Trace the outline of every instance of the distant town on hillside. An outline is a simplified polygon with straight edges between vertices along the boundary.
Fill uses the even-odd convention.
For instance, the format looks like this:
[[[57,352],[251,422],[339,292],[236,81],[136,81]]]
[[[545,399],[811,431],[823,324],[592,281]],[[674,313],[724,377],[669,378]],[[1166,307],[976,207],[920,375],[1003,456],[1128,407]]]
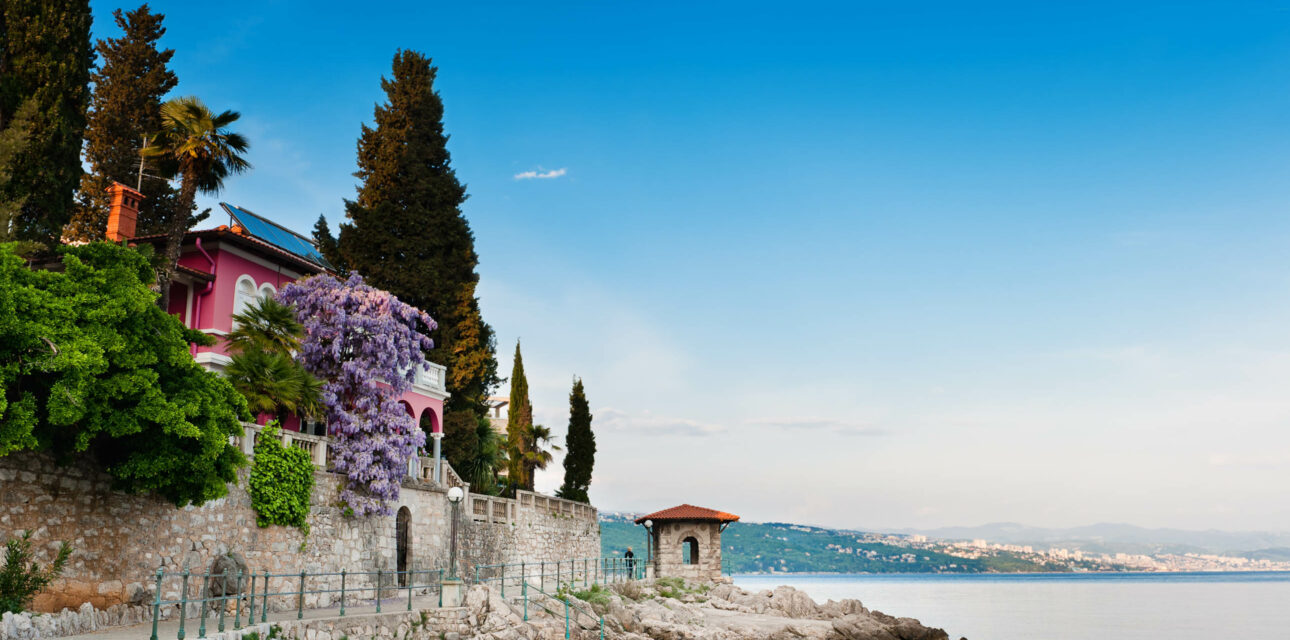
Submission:
[[[929,535],[935,532],[884,533],[827,528],[797,524],[734,522],[723,533],[723,566],[726,573],[989,573],[1121,571],[1290,571],[1290,546],[1259,546],[1290,543],[1283,534],[1268,534],[1153,530],[1125,525],[1100,525],[1070,530],[1043,529],[1009,525],[940,530],[955,533],[968,533],[968,537]],[[602,549],[605,555],[619,555],[629,547],[643,557],[645,545],[643,529],[632,522],[639,513],[601,512]],[[1160,542],[1150,542],[1154,534]]]

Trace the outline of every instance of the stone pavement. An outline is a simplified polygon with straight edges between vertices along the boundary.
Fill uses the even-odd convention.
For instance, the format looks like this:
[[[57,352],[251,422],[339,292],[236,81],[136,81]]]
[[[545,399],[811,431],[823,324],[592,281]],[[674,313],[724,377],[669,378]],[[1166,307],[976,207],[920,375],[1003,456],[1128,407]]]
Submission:
[[[377,614],[375,605],[346,606],[345,617],[340,617],[338,607],[303,610],[303,617],[298,619],[296,610],[271,611],[261,624],[258,611],[254,625],[246,620],[244,609],[241,629],[233,629],[234,617],[232,613],[225,614],[225,632],[218,632],[218,615],[207,614],[205,636],[200,636],[201,620],[191,617],[185,620],[183,640],[197,640],[204,637],[209,640],[235,640],[256,631],[261,639],[268,638],[271,627],[294,628],[303,623],[313,624],[324,620],[332,622],[331,626],[346,628],[377,625],[394,627],[405,624],[410,626],[420,621],[424,611],[429,622],[455,618],[457,612],[465,612],[460,608],[439,609],[438,594],[412,599],[412,610],[408,611],[407,598],[382,600],[382,612]],[[63,640],[148,640],[152,633],[152,622],[143,624],[112,627],[81,635],[67,636]],[[176,616],[158,623],[157,640],[178,640],[180,623]]]

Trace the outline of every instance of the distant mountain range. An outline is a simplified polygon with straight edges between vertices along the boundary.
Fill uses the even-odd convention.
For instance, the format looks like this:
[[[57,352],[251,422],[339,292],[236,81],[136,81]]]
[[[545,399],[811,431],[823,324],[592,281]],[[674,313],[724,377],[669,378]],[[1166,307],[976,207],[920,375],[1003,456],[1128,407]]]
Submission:
[[[1290,532],[1234,532],[1215,530],[1198,531],[1175,529],[1155,529],[1117,523],[1105,523],[1069,528],[1045,528],[1005,522],[969,527],[948,527],[922,530],[908,529],[895,530],[891,533],[918,534],[937,539],[964,540],[984,539],[992,543],[1027,545],[1042,547],[1062,547],[1098,553],[1205,553],[1273,559],[1290,558]]]

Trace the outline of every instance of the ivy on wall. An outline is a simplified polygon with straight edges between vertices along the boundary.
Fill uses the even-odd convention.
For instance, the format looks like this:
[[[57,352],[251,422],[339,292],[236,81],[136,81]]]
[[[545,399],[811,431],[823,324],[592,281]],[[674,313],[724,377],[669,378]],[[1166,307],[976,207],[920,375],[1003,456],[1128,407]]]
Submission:
[[[307,520],[310,510],[310,500],[314,484],[314,468],[309,454],[301,449],[284,446],[281,442],[277,426],[272,423],[262,431],[254,447],[254,455],[249,484],[249,492],[253,508],[257,514],[257,525],[261,527],[272,525],[295,526],[308,535],[309,529]]]

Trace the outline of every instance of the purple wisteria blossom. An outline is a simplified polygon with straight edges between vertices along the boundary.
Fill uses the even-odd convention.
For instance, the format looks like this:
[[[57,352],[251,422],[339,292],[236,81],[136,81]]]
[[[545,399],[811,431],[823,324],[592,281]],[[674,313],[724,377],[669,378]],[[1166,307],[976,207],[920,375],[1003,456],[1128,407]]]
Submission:
[[[294,306],[306,332],[299,357],[306,368],[323,382],[321,400],[330,437],[334,469],[349,478],[340,496],[356,515],[391,514],[389,503],[397,498],[409,458],[425,443],[425,435],[399,400],[425,362],[424,353],[433,347],[433,341],[420,331],[431,331],[437,326],[428,314],[402,302],[390,293],[368,286],[357,273],[344,282],[323,273],[285,286],[277,299]]]

